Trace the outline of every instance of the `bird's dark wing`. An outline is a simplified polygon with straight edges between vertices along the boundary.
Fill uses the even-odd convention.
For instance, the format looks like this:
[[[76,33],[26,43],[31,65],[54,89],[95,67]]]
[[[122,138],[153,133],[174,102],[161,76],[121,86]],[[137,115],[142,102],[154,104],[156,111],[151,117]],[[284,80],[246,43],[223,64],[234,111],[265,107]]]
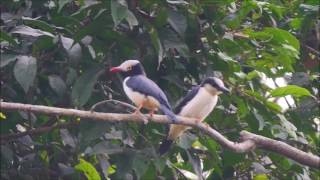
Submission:
[[[200,88],[200,86],[194,86],[183,98],[183,99],[179,101],[178,105],[175,107],[174,112],[177,114],[179,114],[184,106],[195,97],[195,96],[198,92]]]
[[[145,76],[141,75],[136,75],[138,76],[133,76],[129,78],[126,82],[126,85],[132,89],[134,91],[136,91],[145,95],[154,97],[156,99],[160,102],[159,103],[163,105],[169,109],[171,109],[171,107],[166,96],[159,86],[151,80],[149,79]]]

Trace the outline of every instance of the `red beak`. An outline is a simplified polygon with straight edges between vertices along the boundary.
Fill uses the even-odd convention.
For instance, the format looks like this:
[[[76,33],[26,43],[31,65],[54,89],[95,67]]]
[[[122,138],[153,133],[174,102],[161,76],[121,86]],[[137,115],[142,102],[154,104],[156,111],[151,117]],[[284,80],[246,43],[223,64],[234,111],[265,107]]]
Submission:
[[[112,67],[110,70],[111,73],[115,73],[123,71],[120,69],[122,68],[116,67]]]

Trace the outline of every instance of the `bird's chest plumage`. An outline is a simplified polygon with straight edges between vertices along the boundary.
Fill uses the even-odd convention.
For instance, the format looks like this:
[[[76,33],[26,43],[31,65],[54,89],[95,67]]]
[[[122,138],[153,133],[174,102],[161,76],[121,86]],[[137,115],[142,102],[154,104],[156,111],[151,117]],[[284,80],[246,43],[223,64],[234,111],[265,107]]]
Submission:
[[[195,96],[195,97],[190,100],[182,109],[179,114],[179,115],[189,117],[198,118],[202,120],[206,118],[214,108],[215,107],[217,103],[218,97],[217,95],[213,96],[208,91],[203,88],[200,88],[198,93]]]
[[[135,91],[131,89],[133,88],[128,87],[126,83],[129,79],[131,77],[126,77],[124,81],[123,82],[123,87],[126,94],[131,101],[137,106],[141,106],[141,105],[145,108],[151,110],[156,110],[159,108],[160,104],[158,100],[157,100],[153,97]],[[143,83],[141,82],[136,82],[139,83]]]

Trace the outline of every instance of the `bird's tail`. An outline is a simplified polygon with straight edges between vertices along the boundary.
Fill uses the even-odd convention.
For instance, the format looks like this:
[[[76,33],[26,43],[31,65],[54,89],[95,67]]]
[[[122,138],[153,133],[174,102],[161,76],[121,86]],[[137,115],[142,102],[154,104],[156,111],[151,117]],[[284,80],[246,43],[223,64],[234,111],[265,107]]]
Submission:
[[[172,110],[167,107],[164,105],[160,105],[160,110],[173,122],[177,122],[178,120],[176,116],[172,111]]]
[[[159,148],[159,153],[161,156],[167,152],[168,152],[170,148],[172,143],[173,143],[173,140],[168,139],[164,139],[161,144]]]

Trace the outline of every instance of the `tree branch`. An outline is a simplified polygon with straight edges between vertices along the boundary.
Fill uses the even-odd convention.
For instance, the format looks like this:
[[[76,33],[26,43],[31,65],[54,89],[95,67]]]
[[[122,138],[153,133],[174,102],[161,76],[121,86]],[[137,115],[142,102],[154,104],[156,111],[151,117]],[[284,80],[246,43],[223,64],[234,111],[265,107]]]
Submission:
[[[230,149],[235,152],[240,153],[248,152],[256,148],[258,148],[274,152],[282,155],[292,159],[302,164],[312,167],[316,168],[320,168],[320,157],[309,153],[304,152],[298,149],[280,141],[275,140],[255,134],[245,131],[241,131],[240,134],[241,142],[237,143],[229,140],[222,135],[218,132],[207,125],[203,123],[196,123],[197,121],[195,119],[183,117],[178,117],[178,124],[190,126],[197,128],[204,132],[214,139],[220,144],[225,147]],[[46,114],[56,115],[71,116],[95,120],[104,121],[115,121],[119,122],[124,121],[129,122],[144,123],[142,116],[133,114],[102,113],[72,109],[68,109],[44,106],[24,104],[18,103],[0,102],[0,106],[1,110],[19,110],[37,113]],[[151,118],[149,115],[144,115],[150,120],[157,123],[168,124],[173,123],[166,116],[162,115],[155,115]],[[15,136],[11,136],[15,138]]]

